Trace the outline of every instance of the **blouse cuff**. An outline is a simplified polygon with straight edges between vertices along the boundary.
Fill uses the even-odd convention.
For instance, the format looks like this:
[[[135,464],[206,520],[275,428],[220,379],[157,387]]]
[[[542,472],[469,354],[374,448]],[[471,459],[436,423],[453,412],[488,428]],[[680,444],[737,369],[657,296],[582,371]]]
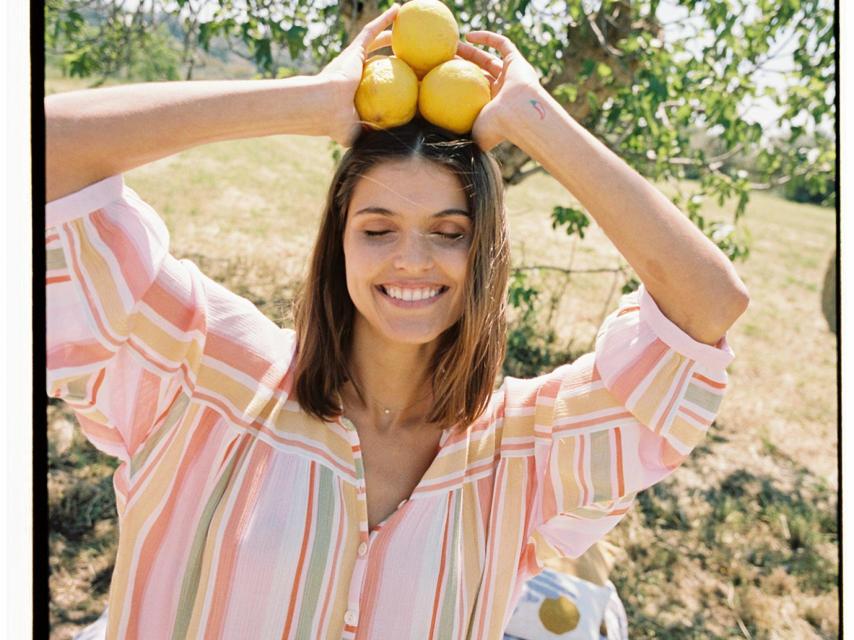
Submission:
[[[92,184],[78,191],[46,204],[45,217],[46,228],[53,227],[85,215],[102,208],[115,201],[121,199],[124,187],[123,177],[119,174]]]
[[[642,283],[639,289],[640,320],[651,328],[660,340],[679,353],[709,368],[723,370],[731,363],[735,355],[724,335],[714,346],[697,341],[681,329],[664,315]]]

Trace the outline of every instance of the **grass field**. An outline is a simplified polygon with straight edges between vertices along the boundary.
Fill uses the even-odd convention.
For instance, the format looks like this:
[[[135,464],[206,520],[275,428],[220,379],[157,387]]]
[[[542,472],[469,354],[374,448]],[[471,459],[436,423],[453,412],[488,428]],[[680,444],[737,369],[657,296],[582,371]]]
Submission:
[[[824,271],[835,244],[835,211],[791,202],[760,192],[753,196],[745,219],[752,235],[751,257],[736,267],[751,292],[751,306],[727,336],[737,356],[730,368],[731,386],[709,438],[674,476],[641,496],[637,505],[607,539],[619,549],[620,561],[612,576],[628,609],[632,638],[838,638],[836,340],[821,314],[820,297]],[[287,310],[311,246],[333,165],[328,141],[319,138],[277,137],[215,144],[192,150],[127,173],[126,181],[163,216],[171,233],[173,254],[195,260],[205,273],[249,299],[275,320],[288,325]],[[82,438],[69,411],[59,402],[48,406],[52,639],[71,638],[74,631],[98,616],[105,602],[117,542],[110,476],[115,463],[94,451]],[[571,196],[550,176],[539,174],[506,191],[515,264],[549,264],[576,268],[615,267],[620,256],[595,225],[580,243],[552,230],[548,214],[555,204],[571,204]],[[609,274],[573,275],[558,312],[560,340],[575,354],[589,347],[605,308],[613,308],[612,279]],[[710,217],[730,215],[710,205],[704,212]]]

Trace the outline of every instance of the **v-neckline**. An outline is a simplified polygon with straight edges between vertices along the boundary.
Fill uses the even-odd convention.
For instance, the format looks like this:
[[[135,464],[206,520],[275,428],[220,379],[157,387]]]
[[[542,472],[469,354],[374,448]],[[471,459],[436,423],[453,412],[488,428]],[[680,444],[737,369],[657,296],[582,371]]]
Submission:
[[[453,427],[443,430],[434,456],[429,465],[409,495],[400,502],[395,509],[373,527],[368,527],[368,534],[372,535],[380,530],[412,500],[417,498],[420,489],[427,479],[433,476],[438,466],[444,463],[442,459],[444,450],[452,435]],[[364,467],[364,459],[361,454],[361,439],[355,424],[341,413],[337,419],[338,425],[348,433],[360,450],[359,458],[361,473],[357,470],[356,476],[360,481],[364,495],[365,520],[367,525],[367,486]]]

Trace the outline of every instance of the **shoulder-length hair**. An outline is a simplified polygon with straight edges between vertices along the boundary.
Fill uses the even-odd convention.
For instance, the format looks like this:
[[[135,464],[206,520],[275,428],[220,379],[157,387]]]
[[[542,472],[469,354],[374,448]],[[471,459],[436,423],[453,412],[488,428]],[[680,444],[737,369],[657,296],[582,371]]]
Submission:
[[[509,248],[505,217],[502,176],[497,162],[468,137],[460,137],[417,118],[406,125],[392,129],[364,131],[340,161],[329,188],[323,216],[309,266],[309,272],[294,306],[297,347],[293,389],[302,410],[326,422],[341,415],[338,393],[351,374],[348,366],[355,312],[346,284],[343,235],[352,194],[361,176],[380,163],[418,157],[435,163],[456,175],[465,191],[472,223],[472,238],[468,258],[468,275],[464,290],[464,309],[459,320],[441,335],[430,368],[434,403],[426,421],[445,428],[456,426],[463,428],[474,422],[486,407],[505,353],[506,332],[505,305],[509,263]]]

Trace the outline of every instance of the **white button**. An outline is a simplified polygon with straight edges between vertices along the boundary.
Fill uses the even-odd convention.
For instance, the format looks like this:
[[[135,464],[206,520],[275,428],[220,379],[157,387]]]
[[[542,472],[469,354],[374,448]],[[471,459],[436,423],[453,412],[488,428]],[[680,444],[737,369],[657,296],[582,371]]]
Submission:
[[[368,546],[366,542],[362,542],[358,547],[358,548],[357,552],[359,556],[365,556],[367,552],[368,548]]]
[[[358,618],[358,614],[355,610],[347,610],[344,616],[344,620],[347,625],[354,626],[357,624]]]

